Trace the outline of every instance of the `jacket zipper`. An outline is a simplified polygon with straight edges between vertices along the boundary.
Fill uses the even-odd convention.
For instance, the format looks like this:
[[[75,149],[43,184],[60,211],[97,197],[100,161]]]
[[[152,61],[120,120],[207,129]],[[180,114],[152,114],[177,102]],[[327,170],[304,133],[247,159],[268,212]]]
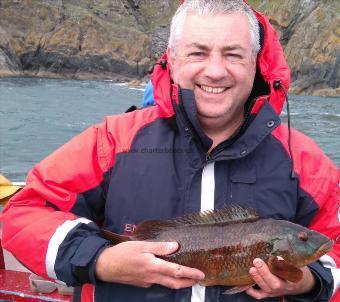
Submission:
[[[207,151],[202,142],[196,131],[193,127],[190,121],[184,108],[182,98],[182,94],[181,89],[178,89],[179,105],[178,105],[181,112],[185,121],[186,126],[190,132],[191,136],[196,140],[198,147],[203,154],[205,154],[205,162],[207,163],[211,158],[211,152]]]

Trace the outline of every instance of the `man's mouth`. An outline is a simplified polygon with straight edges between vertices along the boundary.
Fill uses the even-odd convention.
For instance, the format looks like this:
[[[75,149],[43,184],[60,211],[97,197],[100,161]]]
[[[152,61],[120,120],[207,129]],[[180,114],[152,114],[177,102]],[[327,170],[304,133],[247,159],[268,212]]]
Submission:
[[[202,90],[208,93],[217,94],[219,94],[224,92],[230,87],[213,87],[205,85],[198,85]]]

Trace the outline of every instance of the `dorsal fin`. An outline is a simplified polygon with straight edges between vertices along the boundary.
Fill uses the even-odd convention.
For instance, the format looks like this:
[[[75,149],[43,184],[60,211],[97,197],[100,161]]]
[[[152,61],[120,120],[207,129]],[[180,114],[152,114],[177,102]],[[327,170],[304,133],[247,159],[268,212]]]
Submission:
[[[230,206],[218,210],[214,210],[195,213],[172,219],[163,221],[157,220],[153,220],[145,221],[138,225],[134,232],[132,237],[138,240],[151,240],[157,237],[159,233],[171,228],[181,225],[191,225],[224,224],[232,224],[236,223],[256,221],[260,218],[254,209],[247,208],[240,206]]]
[[[137,240],[151,240],[155,238],[156,238],[159,233],[175,226],[176,226],[176,223],[172,221],[168,220],[163,221],[157,220],[149,220],[143,222],[137,226],[133,233],[133,237]]]
[[[214,224],[216,223],[221,224],[228,224],[246,222],[257,221],[260,217],[254,209],[247,208],[242,206],[230,206],[217,210],[210,210],[191,214],[171,220],[177,224],[184,225]]]

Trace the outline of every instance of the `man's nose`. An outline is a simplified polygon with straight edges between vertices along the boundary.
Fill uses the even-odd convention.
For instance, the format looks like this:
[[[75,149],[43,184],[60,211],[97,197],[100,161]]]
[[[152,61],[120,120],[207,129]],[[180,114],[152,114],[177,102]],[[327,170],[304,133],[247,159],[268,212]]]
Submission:
[[[211,55],[207,63],[205,70],[205,76],[206,76],[214,80],[218,80],[223,78],[227,75],[228,71],[227,73],[226,63],[222,55],[214,54],[216,55]]]

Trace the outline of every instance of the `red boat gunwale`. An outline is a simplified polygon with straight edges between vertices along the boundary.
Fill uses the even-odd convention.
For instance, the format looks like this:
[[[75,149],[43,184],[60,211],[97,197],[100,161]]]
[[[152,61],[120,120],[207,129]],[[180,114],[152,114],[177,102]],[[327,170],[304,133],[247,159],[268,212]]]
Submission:
[[[22,302],[43,302],[47,301],[54,302],[72,302],[72,296],[59,294],[57,290],[49,294],[45,294],[34,292],[30,289],[29,282],[29,277],[30,273],[28,272],[15,271],[11,270],[6,270],[5,266],[4,255],[0,240],[0,300]]]

